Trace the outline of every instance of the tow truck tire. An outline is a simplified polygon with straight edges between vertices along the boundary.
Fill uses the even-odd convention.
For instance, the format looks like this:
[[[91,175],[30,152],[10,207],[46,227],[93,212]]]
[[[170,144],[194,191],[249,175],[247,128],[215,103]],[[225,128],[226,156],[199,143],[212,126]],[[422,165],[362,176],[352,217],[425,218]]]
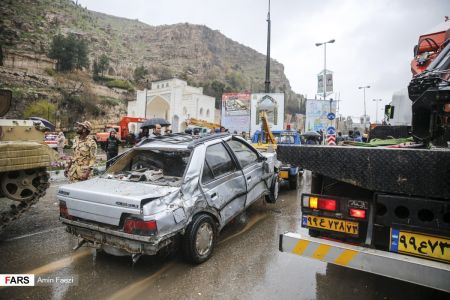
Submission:
[[[295,176],[291,176],[289,179],[289,187],[291,190],[295,190],[298,189],[299,185],[299,173],[295,173],[297,174]]]
[[[217,230],[216,223],[210,215],[204,214],[200,214],[194,217],[194,218],[187,228],[182,241],[182,248],[184,257],[189,263],[196,264],[201,264],[210,258],[213,252],[217,236]]]
[[[278,174],[274,174],[272,178],[271,185],[269,192],[269,194],[265,195],[265,201],[268,203],[274,203],[277,201],[279,190],[279,181]]]

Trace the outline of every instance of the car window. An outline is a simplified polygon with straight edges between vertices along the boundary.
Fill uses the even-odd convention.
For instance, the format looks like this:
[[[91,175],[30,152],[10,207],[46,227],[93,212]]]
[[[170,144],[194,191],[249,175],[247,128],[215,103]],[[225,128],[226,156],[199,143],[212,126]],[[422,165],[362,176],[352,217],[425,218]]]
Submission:
[[[235,154],[242,168],[244,168],[249,165],[258,161],[258,156],[255,152],[242,142],[234,140],[231,140],[227,142],[228,144]]]
[[[214,178],[212,173],[211,170],[206,162],[206,160],[203,168],[202,181],[201,179],[202,184],[206,184],[213,180]]]
[[[235,171],[235,165],[231,158],[231,157],[223,145],[220,143],[213,145],[209,146],[206,151],[206,161],[211,169],[212,175],[216,178],[228,173]]]

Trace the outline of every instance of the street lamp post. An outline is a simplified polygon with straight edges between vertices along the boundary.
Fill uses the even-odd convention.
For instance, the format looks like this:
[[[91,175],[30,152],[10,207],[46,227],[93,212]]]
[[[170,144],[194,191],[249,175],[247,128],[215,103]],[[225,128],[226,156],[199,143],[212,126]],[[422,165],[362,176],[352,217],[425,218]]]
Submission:
[[[378,104],[381,100],[382,102],[382,99],[373,99],[372,102],[373,100],[376,104],[376,122],[378,125]]]
[[[364,129],[366,129],[366,101],[365,90],[371,87],[368,85],[366,86],[361,86],[357,88],[359,89],[363,89],[364,101],[364,117],[363,115],[364,121]]]
[[[329,43],[334,43],[335,41],[335,39],[332,39],[326,42],[318,43],[314,44],[318,47],[322,45],[324,45],[324,62],[323,79],[323,97],[325,101],[326,99],[326,44]]]

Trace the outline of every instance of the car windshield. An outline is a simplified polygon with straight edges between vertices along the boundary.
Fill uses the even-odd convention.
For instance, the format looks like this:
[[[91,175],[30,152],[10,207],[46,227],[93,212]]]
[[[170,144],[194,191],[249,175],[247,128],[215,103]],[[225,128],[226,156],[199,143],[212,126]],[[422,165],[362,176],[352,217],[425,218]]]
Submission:
[[[142,182],[160,185],[178,186],[181,185],[183,176],[186,168],[189,162],[191,152],[188,150],[178,151],[168,150],[132,149],[129,153],[125,154],[112,165],[103,176],[107,178],[129,181]]]

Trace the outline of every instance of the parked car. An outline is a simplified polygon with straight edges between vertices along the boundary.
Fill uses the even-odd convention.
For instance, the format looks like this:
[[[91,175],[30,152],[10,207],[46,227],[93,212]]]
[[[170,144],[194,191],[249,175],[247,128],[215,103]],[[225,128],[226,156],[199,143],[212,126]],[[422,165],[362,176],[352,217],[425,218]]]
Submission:
[[[134,263],[142,254],[155,255],[160,250],[180,243],[187,260],[193,263],[202,263],[211,256],[220,230],[235,217],[245,211],[247,207],[263,196],[268,203],[274,203],[278,196],[279,183],[277,171],[278,162],[275,153],[262,154],[240,137],[227,134],[217,134],[195,139],[190,134],[175,134],[173,135],[150,138],[125,153],[101,176],[82,182],[61,186],[57,194],[60,207],[60,220],[67,225],[67,231],[80,238],[80,246],[84,244],[101,249],[110,254],[117,255],[132,255]]]

